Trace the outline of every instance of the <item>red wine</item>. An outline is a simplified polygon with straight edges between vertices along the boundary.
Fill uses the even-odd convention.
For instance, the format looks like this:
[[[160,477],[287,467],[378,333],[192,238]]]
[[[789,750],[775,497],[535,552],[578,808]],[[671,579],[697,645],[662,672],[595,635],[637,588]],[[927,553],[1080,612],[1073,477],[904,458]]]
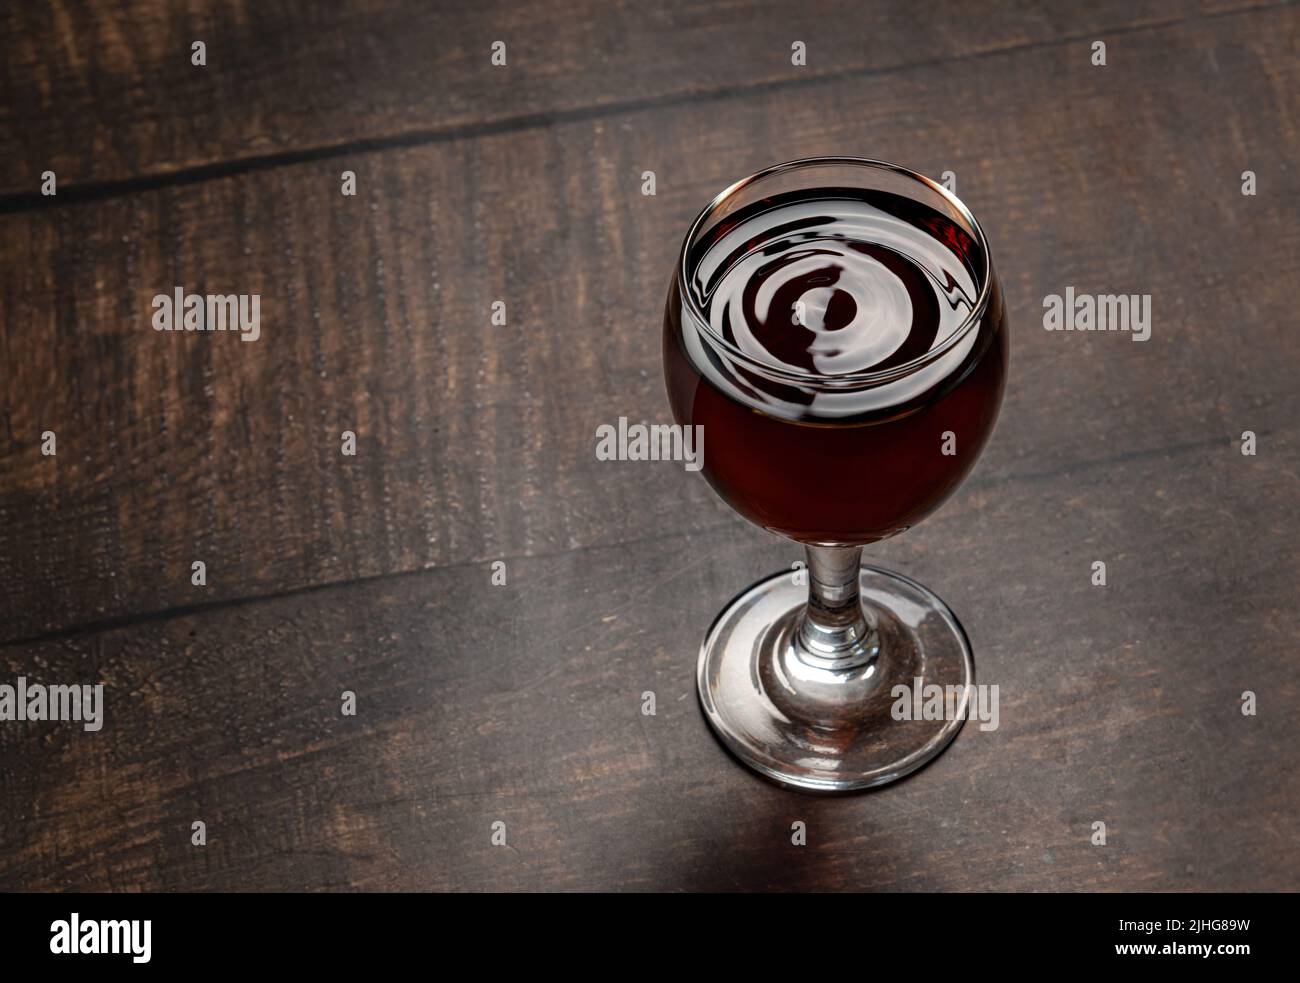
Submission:
[[[686,246],[687,284],[674,277],[665,315],[664,353],[669,399],[678,424],[704,426],[704,475],[726,502],[756,524],[802,543],[866,545],[901,532],[934,510],[965,477],[992,431],[1004,386],[1007,345],[1003,300],[974,236],[947,215],[917,201],[887,192],[829,188],[778,195],[730,213]],[[980,288],[987,281],[990,293],[980,306]],[[684,306],[686,291],[700,317]],[[968,325],[978,305],[982,316]]]

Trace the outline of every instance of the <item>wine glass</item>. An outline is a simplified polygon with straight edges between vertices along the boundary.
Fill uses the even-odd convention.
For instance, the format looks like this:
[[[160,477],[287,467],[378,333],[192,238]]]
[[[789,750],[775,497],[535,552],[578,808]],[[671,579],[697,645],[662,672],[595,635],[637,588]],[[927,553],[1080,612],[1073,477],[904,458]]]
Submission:
[[[677,424],[703,427],[703,474],[722,499],[753,523],[805,545],[806,567],[771,574],[730,601],[707,631],[699,656],[697,682],[704,715],[726,746],[747,765],[783,785],[814,791],[847,791],[885,784],[913,771],[943,751],[963,725],[975,690],[971,647],[957,618],[933,592],[904,576],[861,564],[862,547],[900,533],[936,509],[967,475],[992,432],[1003,394],[1008,346],[1003,299],[982,230],[965,205],[940,185],[897,164],[853,157],[818,157],[771,166],[723,190],[697,217],[685,238],[668,296],[663,339],[666,386]]]

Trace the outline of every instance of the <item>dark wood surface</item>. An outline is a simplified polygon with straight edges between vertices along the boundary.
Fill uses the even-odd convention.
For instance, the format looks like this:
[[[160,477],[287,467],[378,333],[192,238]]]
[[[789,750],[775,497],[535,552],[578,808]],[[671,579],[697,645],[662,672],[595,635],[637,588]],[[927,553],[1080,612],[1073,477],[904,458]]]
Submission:
[[[1297,465],[1300,17],[1288,3],[988,4],[399,4],[190,3],[7,8],[0,37],[0,681],[104,682],[107,722],[96,735],[67,724],[0,722],[0,889],[540,889],[1292,890],[1299,883]],[[660,313],[670,267],[691,217],[720,187],[766,163],[820,152],[882,156],[934,175],[949,169],[992,240],[1013,323],[1011,380],[997,432],[972,476],[940,513],[869,555],[930,585],[956,609],[973,641],[981,681],[1001,687],[1001,728],[968,728],[937,762],[896,786],[854,798],[818,799],[776,789],[734,764],[711,737],[693,695],[700,634],[729,596],[800,552],[746,524],[680,465],[596,461],[594,428],[619,419],[668,422],[659,358]],[[173,288],[262,295],[262,339],[157,334],[149,299]],[[1042,297],[1065,290],[1152,294],[1152,339],[1042,331]],[[790,66],[791,41],[808,42],[808,67]],[[188,64],[194,39],[208,41],[207,67]],[[507,41],[507,67],[489,65],[491,41]],[[358,433],[357,457],[339,454],[340,431]],[[357,173],[358,196],[339,195],[340,171]],[[38,193],[45,169],[59,174],[58,197]],[[43,430],[58,433],[58,457],[40,454]],[[1107,66],[1090,64],[1092,40],[1107,41]],[[339,714],[341,691],[357,693],[357,716]],[[208,846],[190,845],[192,821],[208,824]],[[1091,586],[1092,561],[1107,562],[1108,586]],[[190,585],[194,559],[208,564],[208,586]],[[1242,431],[1258,434],[1257,456],[1239,453]],[[490,324],[492,301],[506,301],[508,325]],[[793,821],[808,824],[808,846],[790,844]],[[1258,694],[1257,716],[1239,712],[1244,690]],[[1240,194],[1246,169],[1258,174],[1258,196]],[[657,195],[641,195],[642,171],[656,171]]]

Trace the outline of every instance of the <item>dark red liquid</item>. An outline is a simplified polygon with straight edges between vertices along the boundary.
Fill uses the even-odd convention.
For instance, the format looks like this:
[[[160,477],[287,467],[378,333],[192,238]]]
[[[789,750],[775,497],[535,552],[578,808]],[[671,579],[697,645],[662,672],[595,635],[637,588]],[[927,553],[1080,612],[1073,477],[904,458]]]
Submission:
[[[937,508],[969,472],[993,429],[1004,387],[1007,345],[1003,299],[995,277],[980,321],[960,333],[978,299],[982,262],[975,239],[949,216],[899,195],[850,189],[825,189],[770,198],[729,214],[690,248],[686,256],[691,288],[713,332],[703,330],[682,305],[683,284],[674,276],[665,315],[664,360],[669,399],[678,424],[704,426],[703,473],[723,500],[756,524],[800,542],[847,545],[872,543],[903,531]],[[867,373],[893,372],[947,343],[952,347],[923,366],[885,380],[862,378]]]

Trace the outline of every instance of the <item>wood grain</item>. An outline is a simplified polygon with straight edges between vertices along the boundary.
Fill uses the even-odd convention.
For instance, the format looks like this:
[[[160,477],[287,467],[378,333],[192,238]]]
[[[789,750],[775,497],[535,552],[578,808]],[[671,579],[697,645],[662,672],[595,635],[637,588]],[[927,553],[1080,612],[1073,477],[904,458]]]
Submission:
[[[401,5],[350,3],[305,16],[286,5],[190,5],[165,18],[149,3],[94,17],[102,58],[77,45],[70,6],[6,12],[3,125],[22,124],[0,190],[28,187],[34,162],[49,156],[92,191],[50,208],[11,196],[0,231],[0,679],[106,684],[107,722],[95,735],[62,724],[0,723],[0,890],[840,890],[1292,890],[1300,880],[1295,721],[1297,421],[1294,285],[1300,277],[1297,15],[1289,5],[1220,14],[1213,6],[1111,5],[1034,16],[1022,9],[873,7],[856,34],[811,16],[832,56],[794,84],[754,63],[773,44],[785,52],[792,18],[772,7],[594,9],[563,33],[559,5],[535,8],[521,30],[539,46],[509,90],[465,60],[505,8],[482,6],[415,18]],[[669,269],[691,217],[715,191],[764,163],[818,153],[862,153],[957,177],[957,190],[985,225],[1005,287],[1012,328],[1011,383],[995,437],[972,476],[942,511],[869,557],[927,583],[954,607],[973,640],[980,682],[1001,687],[1000,729],[970,727],[933,765],[886,791],[842,799],[814,799],[772,788],[727,758],[698,713],[692,671],[701,634],[726,598],[799,553],[742,522],[678,464],[596,461],[594,428],[626,417],[666,423],[658,326]],[[262,294],[262,339],[158,334],[149,327],[151,296],[173,288]],[[1042,297],[1065,290],[1152,294],[1152,339],[1042,331]],[[242,52],[244,72],[206,75],[204,91],[158,69],[163,48],[197,23]],[[430,38],[445,44],[428,89],[397,98]],[[1089,64],[1089,33],[1113,28],[1104,69]],[[291,23],[304,42],[284,51],[264,35]],[[147,23],[130,62],[113,39]],[[338,194],[342,169],[358,174],[358,197]],[[208,846],[189,845],[193,820],[209,824]],[[343,429],[359,434],[356,458],[339,453]],[[208,563],[208,586],[190,585],[192,560]],[[808,823],[808,847],[790,845],[793,821]],[[1107,562],[1108,586],[1090,585],[1092,561]],[[1259,434],[1256,457],[1238,451],[1243,430]],[[39,453],[45,429],[58,432],[58,456]],[[357,717],[340,715],[342,691],[358,694]],[[1088,842],[1096,820],[1108,823],[1107,847]],[[495,820],[507,823],[508,847],[490,845]],[[641,195],[642,171],[656,171],[658,195]],[[1241,196],[1246,169],[1258,173],[1259,195]],[[508,324],[490,324],[492,301],[506,301]],[[1258,716],[1239,712],[1245,690],[1258,694]],[[493,560],[506,561],[507,585],[491,585]]]
[[[907,64],[935,64],[994,51],[1104,35],[1252,6],[1245,0],[1106,0],[1070,10],[1023,2],[863,4],[843,0],[782,4],[550,0],[546,2],[429,4],[418,0],[361,0],[324,4],[278,0],[89,3],[67,0],[51,4],[6,4],[0,24],[0,195],[17,197],[20,207],[48,205],[38,194],[43,171],[56,171],[65,200],[117,181],[136,186],[198,170],[197,177],[336,152],[341,146],[387,146],[590,115],[610,107],[682,104],[701,96],[754,86],[798,86],[818,77],[879,72]],[[791,43],[803,39],[810,53],[805,67],[791,65]],[[492,43],[506,42],[507,66],[491,66]],[[207,65],[191,64],[191,45],[200,40],[207,45]]]
[[[972,722],[937,762],[897,786],[863,796],[820,800],[771,787],[729,759],[701,719],[692,673],[699,639],[720,604],[744,585],[800,555],[736,519],[711,530],[510,562],[506,585],[493,587],[487,564],[473,564],[220,608],[108,631],[0,650],[3,675],[106,683],[107,722],[97,735],[63,724],[0,728],[0,885],[40,890],[503,889],[1245,890],[1293,888],[1297,880],[1294,733],[1297,557],[1282,537],[1262,537],[1232,553],[1217,530],[1268,528],[1294,477],[1221,444],[1139,458],[1118,472],[1105,465],[1033,480],[987,475],[932,519],[870,557],[923,580],[955,607],[973,639],[980,682],[1000,686],[999,729],[981,733]],[[1246,688],[1260,694],[1259,716],[1242,716],[1238,699]],[[1109,585],[1090,585],[1091,559],[1108,560]],[[190,823],[208,824],[208,846],[190,846]],[[789,841],[794,820],[808,824],[807,848]],[[341,716],[342,691],[357,693],[357,716]],[[1092,822],[1107,823],[1107,847],[1091,846]],[[491,845],[493,822],[506,823],[507,846]],[[656,694],[656,715],[641,714],[644,692]]]
[[[1116,454],[1231,441],[1247,429],[1270,433],[1281,456],[1294,418],[1295,345],[1289,284],[1296,278],[1295,118],[1294,14],[1285,10],[1131,36],[1099,70],[1079,45],[994,57],[959,111],[931,70],[630,115],[277,169],[69,208],[3,216],[0,354],[7,368],[0,432],[0,639],[13,639],[170,609],[449,564],[542,554],[710,526],[724,510],[702,484],[670,473],[612,469],[593,455],[598,424],[667,418],[659,366],[659,313],[673,255],[695,209],[726,182],[776,158],[852,150],[958,176],[958,188],[989,230],[1013,317],[1013,373],[1002,433],[981,465],[993,471],[1048,472]],[[1041,331],[1042,297],[1070,286],[1096,292],[1152,293],[1156,324],[1151,341]],[[192,292],[260,293],[264,326],[259,341],[153,332],[150,299],[179,285]],[[1242,198],[1238,174],[1249,166],[1260,174],[1261,196]],[[360,196],[339,195],[338,172],[357,170]],[[358,456],[341,455],[341,431],[358,433]],[[640,195],[644,169],[658,173],[658,196]],[[39,453],[44,430],[58,433],[58,457]],[[209,565],[207,587],[191,586],[192,561]],[[506,301],[508,325],[490,324],[491,304]]]

